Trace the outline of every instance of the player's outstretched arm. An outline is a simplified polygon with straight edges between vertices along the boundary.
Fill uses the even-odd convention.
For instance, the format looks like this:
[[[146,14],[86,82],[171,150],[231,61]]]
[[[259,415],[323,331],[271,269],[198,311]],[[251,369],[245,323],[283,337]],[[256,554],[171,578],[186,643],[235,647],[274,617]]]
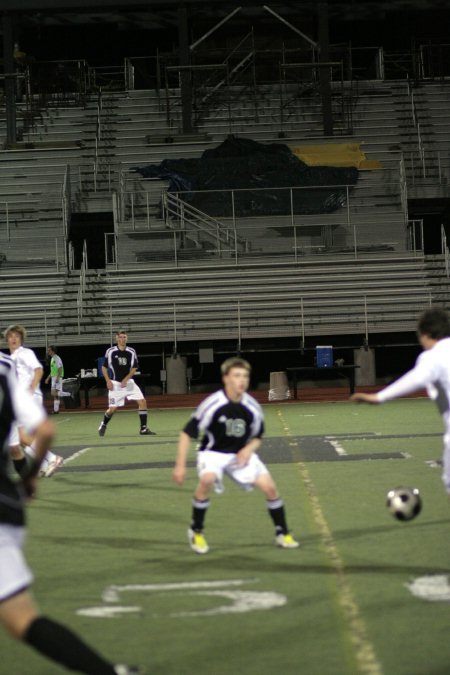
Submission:
[[[349,400],[360,403],[362,402],[372,404],[379,404],[380,402],[377,396],[377,394],[371,394],[365,393],[359,392],[361,393],[356,393],[351,396]]]
[[[186,467],[187,457],[191,441],[190,436],[183,431],[180,434],[178,444],[178,448],[175,465],[172,475],[173,481],[179,485],[183,485],[186,475]]]

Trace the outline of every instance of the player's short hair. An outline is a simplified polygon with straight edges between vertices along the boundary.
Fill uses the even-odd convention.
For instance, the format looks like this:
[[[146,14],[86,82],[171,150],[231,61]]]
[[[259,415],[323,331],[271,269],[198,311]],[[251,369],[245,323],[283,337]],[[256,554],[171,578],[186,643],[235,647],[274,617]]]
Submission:
[[[246,370],[250,375],[251,371],[251,366],[249,362],[244,359],[240,357],[231,357],[224,361],[221,365],[221,375],[227,375],[231,369],[236,368],[241,368]]]
[[[116,336],[120,335],[121,334],[127,335],[127,331],[124,329],[120,329],[116,331]]]
[[[418,332],[422,335],[427,335],[433,339],[438,340],[450,336],[450,318],[448,313],[444,309],[438,308],[432,308],[427,310],[419,317],[418,326]]]
[[[5,330],[3,334],[4,339],[7,340],[9,335],[14,332],[19,334],[21,337],[22,345],[26,338],[26,330],[24,326],[19,324],[10,324]]]
[[[46,349],[50,349],[55,353],[57,353],[57,347],[53,345],[48,345],[48,348]]]

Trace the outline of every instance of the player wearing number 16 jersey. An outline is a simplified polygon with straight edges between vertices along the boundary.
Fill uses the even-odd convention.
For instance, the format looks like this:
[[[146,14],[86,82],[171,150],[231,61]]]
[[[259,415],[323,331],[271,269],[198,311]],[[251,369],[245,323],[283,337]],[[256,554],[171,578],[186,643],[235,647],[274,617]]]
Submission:
[[[135,382],[133,378],[139,367],[136,352],[133,348],[127,346],[127,335],[125,331],[117,331],[116,336],[117,346],[109,348],[105,355],[105,365],[101,367],[108,389],[108,408],[98,429],[99,436],[104,436],[107,426],[118,407],[123,407],[126,399],[137,401],[140,424],[140,435],[155,435],[147,426],[147,404],[142,392]]]
[[[173,479],[177,484],[182,485],[186,475],[186,461],[191,440],[203,435],[198,451],[197,464],[199,479],[193,498],[192,523],[188,531],[189,542],[192,550],[200,554],[207,553],[209,549],[203,533],[204,520],[209,504],[209,495],[214,485],[217,493],[223,491],[222,480],[225,473],[246,491],[258,487],[265,496],[269,514],[275,527],[275,544],[283,548],[295,548],[300,545],[288,531],[283,501],[280,496],[276,485],[267,468],[257,455],[264,429],[263,412],[257,401],[247,393],[251,367],[243,358],[230,358],[220,366],[225,388],[207,397],[194,413],[180,435]]]

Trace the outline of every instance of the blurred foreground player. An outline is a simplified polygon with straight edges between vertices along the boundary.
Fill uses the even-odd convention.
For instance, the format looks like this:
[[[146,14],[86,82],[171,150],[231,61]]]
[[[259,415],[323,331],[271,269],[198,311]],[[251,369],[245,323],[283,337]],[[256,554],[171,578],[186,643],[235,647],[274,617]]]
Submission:
[[[356,393],[350,398],[354,401],[377,404],[410,394],[422,389],[426,389],[430,398],[435,401],[442,416],[445,428],[443,455],[443,468],[442,479],[446,490],[450,497],[450,318],[445,310],[437,308],[433,308],[424,312],[418,320],[418,339],[424,351],[419,356],[414,367],[399,379],[376,394]]]
[[[126,399],[137,401],[140,424],[140,435],[156,435],[147,426],[147,404],[142,392],[135,382],[133,378],[139,367],[136,351],[127,345],[128,336],[125,331],[120,330],[116,334],[116,346],[108,349],[105,355],[105,365],[101,368],[108,390],[108,408],[98,429],[99,436],[104,436],[108,425],[118,407],[123,407]]]
[[[39,385],[43,375],[43,369],[33,350],[24,346],[27,331],[21,324],[12,324],[5,330],[4,337],[7,342],[10,351],[11,357],[15,364],[19,387],[29,392],[38,405],[43,407],[43,396]],[[21,470],[21,464],[26,464],[26,457],[20,446],[21,444],[25,446],[27,454],[34,456],[34,443],[31,437],[24,441],[24,433],[22,439],[17,425],[13,425],[11,430],[10,443],[12,453],[19,471]],[[49,449],[41,464],[40,476],[50,477],[63,463],[63,457],[55,454]]]
[[[265,496],[269,514],[275,527],[275,544],[283,548],[296,548],[300,545],[288,531],[283,501],[279,494],[275,483],[267,468],[256,454],[261,444],[261,437],[264,431],[264,423],[262,409],[255,399],[247,393],[251,368],[248,362],[240,358],[231,358],[222,363],[221,370],[224,388],[206,398],[196,410],[180,435],[176,462],[173,472],[173,481],[182,486],[186,476],[186,461],[191,440],[198,438],[199,432],[204,434],[198,451],[197,464],[199,479],[194,495],[191,526],[188,530],[189,543],[193,551],[200,554],[208,553],[209,548],[203,533],[205,515],[210,503],[208,497],[214,485],[217,492],[223,492],[222,479],[225,473],[246,491],[258,487]]]
[[[45,410],[33,399],[31,394],[18,386],[12,359],[0,353],[0,622],[14,638],[24,641],[43,655],[70,670],[93,675],[124,675],[139,672],[126,666],[114,666],[95,652],[73,633],[62,625],[40,614],[28,590],[33,578],[22,552],[25,530],[24,502],[26,497],[33,494],[39,466],[53,439],[55,426],[46,418]],[[27,473],[23,473],[21,482],[11,469],[9,459],[9,438],[11,426],[15,421],[35,438],[35,454],[33,463],[29,465]]]

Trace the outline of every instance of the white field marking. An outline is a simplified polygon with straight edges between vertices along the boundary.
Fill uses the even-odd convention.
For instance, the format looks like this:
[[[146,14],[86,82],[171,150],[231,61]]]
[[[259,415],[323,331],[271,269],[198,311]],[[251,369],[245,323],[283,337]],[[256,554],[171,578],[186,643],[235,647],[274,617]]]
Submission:
[[[287,604],[287,599],[284,595],[274,592],[229,591],[201,591],[193,593],[193,595],[201,595],[223,597],[232,600],[234,604],[215,607],[208,610],[187,612],[181,612],[170,614],[174,617],[189,617],[236,613],[244,613],[252,611],[256,611],[267,610],[283,606]]]
[[[353,646],[356,663],[359,673],[366,675],[382,675],[383,673],[381,665],[378,660],[373,646],[370,641],[365,623],[353,594],[351,586],[346,576],[345,565],[333,538],[331,530],[325,517],[310,474],[306,463],[300,461],[297,465],[310,503],[314,519],[320,535],[321,542],[330,562],[331,567],[335,574],[337,591],[337,599],[342,613],[347,623],[349,640]],[[282,423],[286,424],[282,412],[278,409],[278,414]],[[287,434],[292,436],[292,431]]]
[[[218,615],[266,610],[287,605],[287,597],[279,593],[267,591],[215,590],[210,589],[231,586],[240,586],[247,583],[255,583],[258,579],[238,579],[234,580],[166,583],[158,584],[136,584],[120,586],[116,585],[106,588],[102,595],[103,602],[114,603],[120,601],[120,594],[124,592],[136,592],[141,593],[145,591],[156,592],[164,595],[173,591],[179,592],[188,591],[189,595],[195,596],[199,595],[225,598],[233,602],[229,604],[223,604],[209,609],[193,611],[173,612],[169,614],[170,617],[177,618]],[[115,618],[124,614],[140,613],[144,609],[140,606],[112,605],[106,604],[102,606],[78,609],[76,614],[93,618]],[[152,616],[157,618],[158,614]]]
[[[423,600],[431,602],[450,602],[450,585],[448,575],[428,575],[426,576],[418,577],[405,585],[414,596]]]
[[[335,439],[335,437],[327,436],[326,439],[333,447],[338,455],[343,456],[347,455],[346,451],[343,447],[338,440]]]
[[[106,588],[102,595],[103,602],[118,602],[120,599],[120,593],[125,592],[149,592],[156,591],[189,590],[210,589],[231,586],[241,586],[248,583],[254,583],[259,580],[251,578],[246,580],[242,579],[213,581],[179,582],[170,583],[146,584],[112,585]]]
[[[72,420],[70,419],[72,418],[68,417],[66,418],[61,420],[55,421],[54,422],[55,425],[58,425],[66,423]]]
[[[72,455],[64,459],[64,465],[72,461],[88,451],[91,450],[91,447],[87,447],[78,451]]]
[[[123,606],[119,607],[103,606],[94,607],[77,610],[75,614],[92,618],[115,618],[118,616],[125,614],[140,613],[142,608],[138,606],[131,606],[127,607]]]
[[[304,414],[301,416],[308,417],[314,417],[317,415],[313,414]]]

